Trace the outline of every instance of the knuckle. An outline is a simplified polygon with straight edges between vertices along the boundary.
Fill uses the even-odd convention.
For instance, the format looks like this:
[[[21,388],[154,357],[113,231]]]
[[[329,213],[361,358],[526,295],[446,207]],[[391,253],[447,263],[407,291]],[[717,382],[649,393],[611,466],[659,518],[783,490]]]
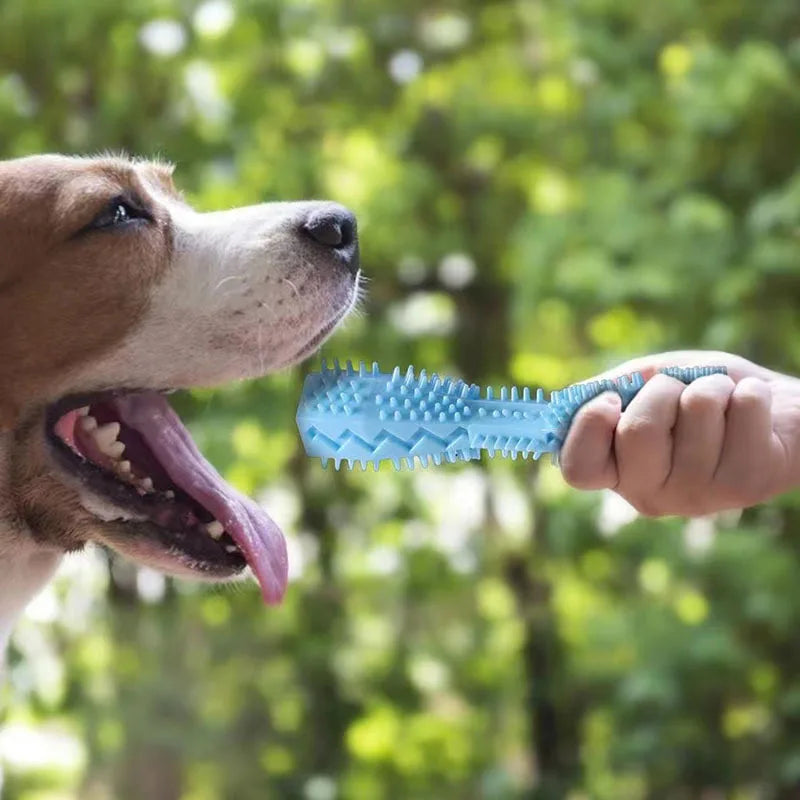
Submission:
[[[662,372],[657,372],[644,386],[639,393],[646,397],[649,395],[657,395],[661,396],[668,395],[674,396],[678,395],[686,388],[686,384]]]
[[[722,405],[721,398],[717,395],[711,392],[698,389],[691,391],[687,389],[681,397],[680,406],[681,412],[685,414],[706,416],[720,409]]]
[[[737,384],[733,393],[733,401],[739,405],[746,406],[755,406],[759,405],[767,400],[769,396],[770,390],[766,383],[757,378],[750,377],[746,377]]]
[[[643,391],[649,390],[655,392],[661,392],[666,391],[678,393],[684,390],[685,386],[680,380],[660,372],[652,376],[647,382]]]
[[[687,386],[681,396],[680,403],[681,411],[700,414],[716,413],[724,409],[734,388],[734,383],[728,376],[720,375],[714,375],[701,378]]]
[[[653,417],[641,414],[631,414],[629,413],[621,418],[616,430],[616,437],[617,441],[626,444],[649,439],[658,428],[656,421]]]

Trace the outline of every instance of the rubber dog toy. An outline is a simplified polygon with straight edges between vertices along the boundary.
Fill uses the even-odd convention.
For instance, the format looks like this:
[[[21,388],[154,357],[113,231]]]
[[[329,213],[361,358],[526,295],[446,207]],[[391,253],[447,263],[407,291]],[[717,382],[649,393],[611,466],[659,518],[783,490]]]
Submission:
[[[369,370],[363,362],[355,369],[349,360],[344,368],[336,360],[332,369],[323,361],[322,370],[306,376],[296,419],[307,455],[321,458],[324,467],[332,460],[337,470],[343,462],[352,468],[359,463],[364,470],[369,463],[377,470],[379,462],[390,459],[396,468],[420,466],[480,458],[482,454],[538,459],[543,453],[550,453],[556,463],[571,422],[580,406],[604,392],[613,391],[621,396],[623,410],[646,382],[640,374],[576,384],[550,394],[549,402],[540,388],[533,397],[528,389],[502,388],[496,393],[491,387],[483,391],[476,385],[420,371],[416,376],[412,366],[403,374],[398,367],[390,374],[382,373],[375,362]],[[704,376],[727,373],[724,367],[672,367],[660,371],[686,383]]]

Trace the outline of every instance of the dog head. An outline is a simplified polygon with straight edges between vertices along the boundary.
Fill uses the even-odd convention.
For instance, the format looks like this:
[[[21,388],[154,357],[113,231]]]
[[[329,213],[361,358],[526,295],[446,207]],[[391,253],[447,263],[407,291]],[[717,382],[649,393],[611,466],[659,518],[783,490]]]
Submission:
[[[269,602],[281,597],[286,584],[286,553],[282,535],[261,509],[228,486],[201,455],[163,395],[168,391],[262,375],[301,360],[321,344],[356,302],[360,267],[355,222],[351,212],[333,203],[271,203],[212,213],[196,213],[175,190],[169,167],[115,158],[89,159],[43,156],[0,163],[0,426],[6,475],[0,471],[0,533],[16,543],[70,551],[93,539],[167,572],[212,578],[226,578],[251,565]]]

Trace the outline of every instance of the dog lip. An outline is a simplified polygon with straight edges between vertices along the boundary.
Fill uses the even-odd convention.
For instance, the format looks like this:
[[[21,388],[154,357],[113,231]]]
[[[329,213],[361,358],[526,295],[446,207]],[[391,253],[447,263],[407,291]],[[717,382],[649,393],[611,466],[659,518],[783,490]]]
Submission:
[[[125,395],[149,392],[168,395],[177,391],[172,388],[162,388],[158,389],[139,387],[118,387],[116,388],[105,388],[92,391],[86,390],[70,393],[51,403],[47,406],[45,415],[47,428],[52,428],[57,420],[71,410],[96,403],[106,402]]]
[[[352,309],[358,300],[361,273],[359,269],[354,275],[350,297],[337,311],[333,318],[329,321],[309,340],[296,351],[291,357],[281,364],[282,367],[299,362],[311,355],[331,334]]]
[[[90,460],[81,458],[55,432],[54,426],[61,416],[85,405],[107,402],[123,396],[140,393],[135,389],[126,388],[87,393],[73,393],[50,405],[45,415],[44,434],[52,465],[61,482],[81,492],[85,491],[111,505],[121,515],[116,519],[104,519],[81,503],[87,511],[97,517],[101,524],[115,527],[124,534],[111,535],[104,531],[98,538],[125,552],[124,545],[146,540],[161,553],[165,569],[169,572],[169,560],[177,563],[185,570],[222,579],[236,575],[247,567],[247,562],[242,553],[221,550],[213,539],[188,528],[182,518],[192,507],[178,497],[177,501],[168,499],[157,493],[142,495]],[[131,515],[129,520],[122,515]]]

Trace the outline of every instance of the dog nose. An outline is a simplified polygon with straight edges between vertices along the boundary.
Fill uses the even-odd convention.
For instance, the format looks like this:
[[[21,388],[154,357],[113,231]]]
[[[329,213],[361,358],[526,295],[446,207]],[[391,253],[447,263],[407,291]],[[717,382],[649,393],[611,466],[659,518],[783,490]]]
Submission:
[[[348,209],[341,207],[337,208],[327,208],[315,211],[310,214],[303,226],[305,233],[317,243],[338,250],[344,250],[351,247],[356,242],[357,236],[356,218]]]

